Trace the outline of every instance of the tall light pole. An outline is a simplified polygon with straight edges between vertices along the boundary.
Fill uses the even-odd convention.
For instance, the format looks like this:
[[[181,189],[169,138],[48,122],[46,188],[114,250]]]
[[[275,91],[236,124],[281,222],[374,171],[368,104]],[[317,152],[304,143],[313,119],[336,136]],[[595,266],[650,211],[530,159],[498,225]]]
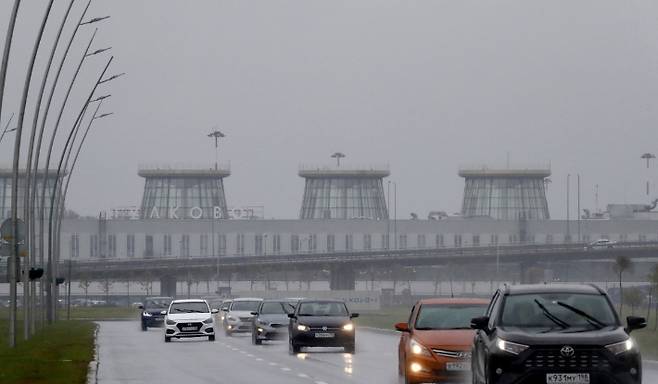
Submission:
[[[219,291],[220,277],[220,264],[219,255],[216,255],[216,247],[215,243],[216,239],[215,222],[215,206],[213,206],[211,213],[211,234],[212,238],[211,241],[212,253],[213,257],[216,257],[216,269],[217,287]],[[218,168],[219,144],[219,139],[225,137],[225,134],[220,131],[216,129],[207,135],[210,138],[214,138],[215,146],[215,169],[217,172]],[[219,196],[216,201],[219,205]]]
[[[336,159],[337,163],[337,167],[340,167],[340,159],[346,157],[346,155],[340,152],[335,152],[335,153],[331,155],[331,157]]]
[[[222,132],[216,129],[214,131],[207,135],[208,137],[213,138],[214,138],[215,146],[215,170],[218,170],[218,166],[219,140],[220,138],[224,138],[226,136]]]
[[[646,166],[647,170],[649,169],[650,165],[650,160],[657,158],[654,154],[650,153],[644,153],[641,157],[641,158],[646,160]],[[649,176],[647,176],[646,187],[646,194],[648,198],[650,194],[650,183]]]
[[[64,150],[60,158],[56,176],[53,182],[53,186],[50,198],[49,217],[48,248],[48,281],[49,287],[48,292],[49,296],[48,319],[50,323],[54,320],[56,299],[55,296],[56,287],[54,281],[56,274],[56,260],[53,260],[53,225],[54,213],[55,197],[57,193],[64,159],[66,154],[65,152],[70,144],[76,126],[82,117],[84,111],[91,100],[98,86],[104,80],[102,80],[113,59],[113,55],[108,61],[85,102],[83,107],[76,119],[64,145]]]
[[[70,0],[69,4],[60,24],[55,40],[54,40],[42,80],[33,116],[32,130],[31,130],[28,160],[26,168],[24,206],[28,225],[28,254],[31,265],[36,265],[37,261],[36,248],[35,242],[36,238],[35,233],[36,227],[33,204],[36,200],[35,194],[37,189],[36,182],[36,173],[39,167],[35,166],[34,174],[31,175],[32,172],[33,152],[35,148],[34,143],[34,139],[37,131],[39,114],[49,74],[62,32],[68,18],[70,11],[75,0]],[[29,298],[30,318],[29,330],[32,335],[36,330],[36,290],[37,284],[35,280],[30,283],[30,290],[31,294]],[[36,158],[38,158],[43,132],[41,132],[38,137]]]
[[[50,0],[45,12],[37,35],[28,66],[23,89],[18,117],[18,123],[14,143],[12,171],[11,219],[13,224],[12,255],[9,257],[12,259],[11,266],[13,273],[11,273],[11,300],[10,331],[9,343],[11,347],[15,347],[17,303],[17,276],[20,272],[17,267],[19,253],[18,234],[19,236],[18,219],[18,197],[19,167],[22,132],[26,105],[35,62],[43,34],[50,12],[54,0]],[[28,294],[29,284],[23,284],[24,293]],[[29,329],[25,332],[26,340],[29,336]],[[28,308],[24,308],[24,314],[28,313]],[[27,280],[26,274],[24,274],[24,281]]]

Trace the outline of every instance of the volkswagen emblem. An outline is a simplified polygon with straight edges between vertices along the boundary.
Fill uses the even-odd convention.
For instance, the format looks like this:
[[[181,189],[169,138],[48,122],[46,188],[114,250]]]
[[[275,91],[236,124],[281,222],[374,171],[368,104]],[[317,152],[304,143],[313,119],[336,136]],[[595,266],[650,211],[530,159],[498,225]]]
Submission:
[[[574,356],[575,352],[574,348],[570,346],[563,346],[560,351],[560,353],[563,357],[570,358]]]
[[[323,326],[322,329],[323,331],[327,331],[328,329],[328,327],[327,326]]]

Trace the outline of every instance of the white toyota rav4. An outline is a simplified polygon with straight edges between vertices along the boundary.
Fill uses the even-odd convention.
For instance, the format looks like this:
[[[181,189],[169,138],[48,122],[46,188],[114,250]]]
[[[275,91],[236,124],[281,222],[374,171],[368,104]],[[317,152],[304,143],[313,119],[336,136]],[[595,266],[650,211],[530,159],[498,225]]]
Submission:
[[[165,342],[170,342],[172,337],[178,338],[199,337],[208,337],[209,341],[215,341],[215,334],[214,319],[212,314],[217,313],[216,309],[211,310],[205,300],[173,300],[167,311],[162,312],[165,316],[164,322],[165,324]]]

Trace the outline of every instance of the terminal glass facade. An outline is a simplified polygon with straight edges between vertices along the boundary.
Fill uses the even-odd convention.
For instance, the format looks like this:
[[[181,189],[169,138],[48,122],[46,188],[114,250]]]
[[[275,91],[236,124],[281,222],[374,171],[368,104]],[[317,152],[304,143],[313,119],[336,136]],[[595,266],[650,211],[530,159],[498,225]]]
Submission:
[[[2,173],[0,176],[0,222],[11,217],[12,183],[12,177],[11,173]],[[24,218],[24,199],[26,186],[24,174],[19,178],[18,189],[18,202],[17,200],[18,218]],[[49,177],[48,184],[46,189],[45,208],[45,216],[47,217],[49,214],[51,195],[53,189],[55,177]],[[40,205],[43,185],[43,177],[39,177],[37,185],[37,203]]]
[[[545,192],[545,183],[543,177],[466,177],[462,211],[464,217],[489,217],[501,220],[546,220],[550,218]]]
[[[210,177],[148,177],[146,179],[141,209],[142,218],[149,219],[182,219],[191,218],[196,219],[227,218],[228,214],[222,178]]]
[[[383,183],[381,178],[320,177],[316,178],[307,178],[305,188],[300,219],[388,219],[388,213],[383,190]]]

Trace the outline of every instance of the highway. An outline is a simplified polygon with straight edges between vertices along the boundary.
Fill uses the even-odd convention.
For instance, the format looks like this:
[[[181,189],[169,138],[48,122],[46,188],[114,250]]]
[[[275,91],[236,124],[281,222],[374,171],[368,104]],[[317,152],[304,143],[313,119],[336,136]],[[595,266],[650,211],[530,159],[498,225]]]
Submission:
[[[344,354],[340,349],[322,349],[293,356],[289,356],[286,341],[270,342],[260,346],[254,346],[246,335],[239,335],[229,338],[220,333],[214,343],[203,339],[190,339],[164,344],[162,329],[150,329],[146,333],[140,330],[138,321],[99,322],[98,345],[98,368],[96,382],[100,384],[139,383],[161,383],[166,382],[192,384],[215,383],[248,384],[252,383],[287,384],[392,383],[398,383],[397,368],[397,335],[357,329],[357,351],[355,355]],[[658,383],[658,368],[645,367],[644,383]]]

